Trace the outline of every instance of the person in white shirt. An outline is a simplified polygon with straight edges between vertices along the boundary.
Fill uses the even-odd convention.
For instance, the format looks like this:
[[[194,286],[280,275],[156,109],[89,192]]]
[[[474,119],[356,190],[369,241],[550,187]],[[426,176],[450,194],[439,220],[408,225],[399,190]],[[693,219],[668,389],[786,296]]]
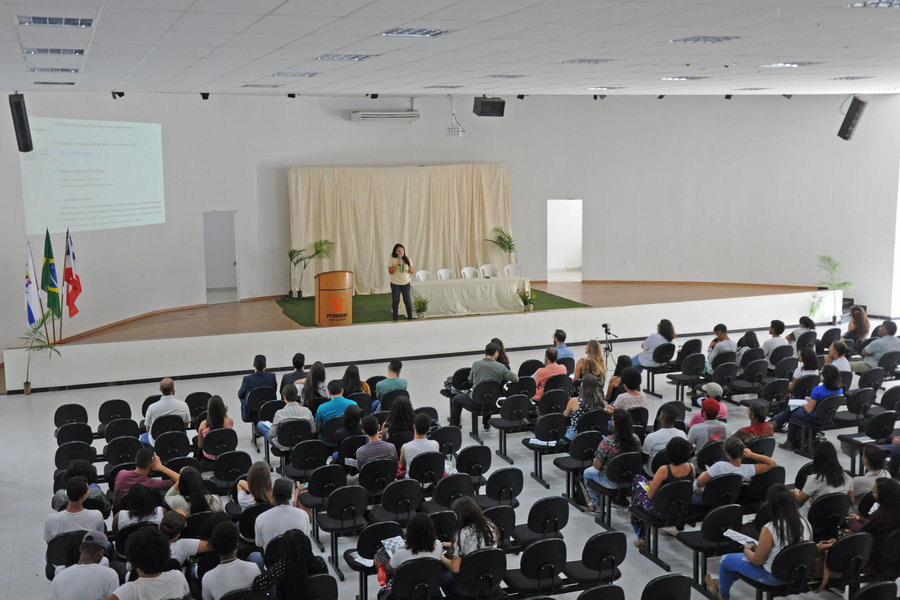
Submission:
[[[144,421],[146,432],[142,433],[140,437],[141,442],[147,446],[154,446],[154,441],[150,434],[151,427],[154,421],[162,416],[175,415],[182,417],[186,427],[190,427],[191,421],[190,410],[185,402],[176,398],[174,395],[175,390],[174,381],[167,377],[162,380],[159,387],[161,398],[149,406],[145,415]]]
[[[439,561],[443,554],[443,547],[441,541],[437,539],[434,525],[430,517],[424,513],[417,513],[408,520],[404,546],[394,551],[389,564],[390,568],[395,570],[407,561],[419,558],[429,557]]]
[[[900,339],[896,338],[897,326],[893,321],[886,321],[881,325],[877,329],[881,336],[868,342],[861,348],[860,353],[863,358],[861,361],[853,361],[851,364],[851,370],[856,373],[863,373],[873,368],[877,367],[882,357],[887,353],[900,351]]]
[[[305,511],[297,507],[297,495],[299,491],[299,481],[296,488],[290,479],[280,478],[273,484],[273,496],[274,504],[272,508],[260,514],[257,518],[255,524],[255,544],[264,551],[270,541],[290,529],[298,529],[306,535],[310,534],[310,517]],[[261,554],[257,552],[251,554],[250,559],[255,561],[253,554]]]
[[[186,517],[177,510],[170,510],[163,518],[158,527],[161,532],[165,535],[170,545],[170,557],[180,564],[184,564],[192,557],[209,550],[209,541],[192,538],[182,538],[181,534],[186,526]]]
[[[769,331],[771,336],[768,340],[764,341],[761,347],[764,351],[764,358],[769,361],[770,368],[777,366],[770,361],[770,356],[775,348],[783,346],[789,345],[788,341],[782,336],[785,329],[785,325],[783,321],[775,319],[771,321]]]
[[[129,537],[126,554],[129,561],[137,570],[139,576],[137,580],[126,583],[116,589],[106,600],[144,600],[181,598],[185,600],[190,600],[190,589],[183,573],[179,570],[164,571],[170,558],[170,544],[160,529],[147,527],[139,530]]]
[[[642,345],[642,352],[632,358],[632,365],[636,368],[640,369],[643,367],[657,367],[661,365],[652,360],[653,354],[656,348],[665,343],[671,343],[675,337],[675,332],[674,327],[670,320],[666,319],[662,319],[657,326],[657,331],[646,338]]]
[[[728,336],[727,325],[720,323],[714,327],[715,338],[710,343],[707,356],[706,367],[706,372],[712,372],[714,359],[720,354],[726,352],[737,352],[737,345]]]
[[[746,484],[755,475],[764,473],[776,466],[776,462],[770,457],[754,453],[748,449],[738,437],[729,437],[723,445],[727,460],[717,462],[709,466],[707,470],[699,475],[695,481],[695,488],[692,503],[698,505],[703,505],[703,488],[716,476],[733,473],[738,473]],[[753,459],[757,464],[742,464],[743,459]]]
[[[674,405],[670,404],[664,404],[660,409],[659,416],[660,428],[647,435],[642,446],[642,451],[649,456],[646,469],[649,469],[656,455],[661,451],[665,450],[666,446],[670,440],[676,437],[686,439],[687,435],[681,430],[674,427],[678,416],[678,411]]]
[[[276,411],[271,422],[261,421],[257,423],[257,429],[266,439],[268,443],[282,450],[291,449],[277,443],[279,426],[284,422],[290,420],[307,420],[314,432],[315,428],[315,418],[310,409],[298,403],[299,395],[297,387],[293,384],[287,384],[282,390],[282,397],[285,403],[284,407]]]
[[[101,511],[83,508],[83,502],[88,498],[89,490],[86,478],[78,476],[70,479],[66,487],[68,502],[65,510],[53,513],[46,518],[44,530],[44,540],[48,542],[55,537],[61,534],[79,530],[105,532],[105,524]]]
[[[431,427],[431,417],[425,413],[418,413],[414,420],[414,439],[401,447],[399,458],[400,467],[402,471],[406,471],[409,465],[416,456],[425,452],[438,452],[440,449],[438,442],[427,438],[427,435]]]
[[[851,366],[848,357],[852,355],[852,351],[848,345],[842,340],[836,340],[830,347],[825,359],[825,364],[833,364],[842,373],[851,371]]]
[[[254,563],[237,559],[237,555],[239,543],[239,535],[237,527],[232,522],[222,522],[215,526],[210,537],[211,549],[219,555],[219,565],[206,573],[202,579],[202,600],[219,600],[226,594],[232,591],[252,588],[253,581],[260,573],[260,568]]]
[[[53,595],[54,600],[104,600],[114,592],[119,586],[119,575],[109,567],[100,564],[108,543],[107,537],[101,532],[89,531],[84,535],[79,549],[80,555],[78,563],[64,569],[55,575],[52,583]]]

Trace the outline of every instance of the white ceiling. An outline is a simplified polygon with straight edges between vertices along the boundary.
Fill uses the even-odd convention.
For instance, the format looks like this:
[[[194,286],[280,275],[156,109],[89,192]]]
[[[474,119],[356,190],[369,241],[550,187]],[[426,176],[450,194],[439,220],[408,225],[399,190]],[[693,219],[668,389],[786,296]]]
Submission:
[[[900,8],[848,8],[849,0],[461,0],[36,0],[31,2],[0,0],[0,90],[102,91],[192,93],[338,95],[372,93],[391,95],[495,94],[809,94],[897,93],[900,89]],[[18,25],[17,16],[94,18],[93,29]],[[379,34],[396,27],[452,29],[451,33],[435,38],[384,37]],[[25,55],[24,48],[84,48],[84,56]],[[316,57],[331,53],[377,55],[362,62],[329,62]],[[738,36],[720,43],[671,43],[673,39],[695,36]],[[30,72],[39,67],[79,68],[78,74]],[[762,68],[766,64],[797,61],[811,64],[795,68]],[[274,77],[275,72],[315,72],[315,77]],[[568,59],[607,59],[601,64],[564,64]],[[36,81],[73,81],[75,85],[35,85]],[[702,77],[689,81],[662,81],[662,77]],[[589,90],[605,86],[622,88],[609,91]],[[494,78],[490,75],[521,75],[516,78]]]

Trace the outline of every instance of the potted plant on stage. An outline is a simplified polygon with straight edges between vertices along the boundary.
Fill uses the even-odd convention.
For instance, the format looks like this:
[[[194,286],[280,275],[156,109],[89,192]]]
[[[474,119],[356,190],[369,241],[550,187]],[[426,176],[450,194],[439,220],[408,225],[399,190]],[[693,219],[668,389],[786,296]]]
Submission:
[[[413,300],[413,305],[416,315],[416,319],[424,319],[428,308],[429,302],[428,298],[417,298]]]
[[[492,243],[499,247],[507,256],[508,262],[510,264],[514,264],[513,255],[516,250],[516,243],[512,235],[501,226],[493,227],[494,238],[486,238],[485,241]]]
[[[26,335],[19,337],[25,344],[28,355],[26,366],[26,373],[23,387],[24,393],[29,396],[31,392],[30,371],[30,363],[35,354],[42,352],[47,352],[52,359],[53,354],[60,355],[60,353],[54,342],[51,342],[47,336],[46,327],[46,322],[50,316],[50,311],[46,311],[40,318],[27,328]]]
[[[828,255],[818,255],[816,265],[817,269],[825,274],[825,279],[818,283],[819,289],[832,290],[844,290],[852,288],[853,284],[847,281],[838,281],[839,276],[842,266],[838,260]],[[824,299],[824,294],[815,293],[813,302],[810,307],[809,317],[813,317],[820,307]],[[836,324],[839,312],[839,308],[834,298],[833,305],[832,325]]]
[[[313,260],[330,257],[336,243],[326,239],[314,241],[312,248],[296,249],[289,250],[288,255],[291,263],[290,270],[290,280],[293,285],[293,278],[297,265],[302,265],[301,273],[297,285],[296,297],[302,298],[302,280],[309,265]],[[295,297],[295,291],[291,289],[289,296]]]
[[[524,312],[529,312],[533,311],[535,300],[537,295],[535,290],[531,289],[527,290],[520,290],[516,292],[522,302],[524,307]]]

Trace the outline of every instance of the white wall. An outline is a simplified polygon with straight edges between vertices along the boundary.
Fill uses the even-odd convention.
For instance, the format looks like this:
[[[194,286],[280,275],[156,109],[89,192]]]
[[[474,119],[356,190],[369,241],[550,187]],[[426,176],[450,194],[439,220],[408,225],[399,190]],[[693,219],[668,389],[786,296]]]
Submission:
[[[827,252],[843,259],[846,278],[858,284],[851,294],[877,314],[892,312],[896,210],[900,148],[900,101],[894,96],[872,98],[851,143],[838,139],[840,97],[737,97],[731,101],[699,97],[610,97],[601,103],[586,97],[533,97],[509,101],[503,119],[478,118],[467,111],[471,98],[456,99],[467,134],[461,138],[443,136],[450,110],[443,97],[416,100],[424,118],[418,123],[351,123],[345,115],[350,108],[397,108],[409,106],[406,99],[251,97],[135,94],[114,102],[106,94],[26,93],[29,115],[162,123],[167,224],[81,233],[76,239],[84,291],[79,303],[82,313],[65,327],[72,334],[150,311],[205,302],[202,213],[211,210],[238,210],[239,287],[243,298],[287,293],[288,204],[287,169],[294,165],[390,165],[503,160],[509,167],[513,233],[520,243],[517,258],[532,279],[546,279],[546,198],[584,198],[584,279],[719,281],[813,284],[819,279],[812,267],[815,255]],[[13,346],[24,325],[21,277],[25,233],[18,159],[11,119],[0,119],[0,176],[5,192],[0,200],[0,347]],[[867,249],[863,238],[876,239],[885,252]],[[57,256],[62,254],[62,236],[54,236]],[[41,241],[30,237],[37,251]]]
[[[552,199],[547,201],[547,270],[564,270],[581,269],[583,265],[582,250],[582,201],[578,199]]]

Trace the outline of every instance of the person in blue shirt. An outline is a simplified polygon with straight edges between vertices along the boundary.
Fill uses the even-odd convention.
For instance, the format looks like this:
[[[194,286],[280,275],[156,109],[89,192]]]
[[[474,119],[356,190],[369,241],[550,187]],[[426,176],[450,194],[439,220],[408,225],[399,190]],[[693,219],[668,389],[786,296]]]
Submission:
[[[344,397],[343,398],[342,382],[339,380],[330,380],[327,385],[330,398],[327,402],[322,403],[317,409],[315,416],[315,420],[319,434],[319,440],[326,441],[321,433],[325,423],[330,419],[335,418],[339,418],[343,419],[344,412],[347,407],[357,403]]]
[[[843,393],[841,372],[833,365],[828,364],[822,368],[822,383],[814,388],[810,394],[805,405],[793,409],[789,407],[773,418],[771,422],[775,431],[779,430],[794,417],[816,424],[820,422],[815,413],[818,402],[829,396]],[[800,445],[800,427],[790,422],[788,429],[787,440],[778,447],[787,450],[792,450]]]
[[[566,357],[574,359],[574,352],[565,345],[565,343],[567,336],[563,330],[557,329],[554,333],[553,338],[554,344],[557,350],[557,359],[566,358]]]
[[[248,410],[247,403],[249,392],[255,388],[266,387],[277,389],[277,381],[274,373],[266,372],[266,357],[263,355],[256,355],[253,362],[254,372],[248,375],[244,376],[241,386],[238,392],[238,397],[241,402],[241,417],[244,422],[255,422],[257,417]],[[255,435],[253,442],[255,443]]]

